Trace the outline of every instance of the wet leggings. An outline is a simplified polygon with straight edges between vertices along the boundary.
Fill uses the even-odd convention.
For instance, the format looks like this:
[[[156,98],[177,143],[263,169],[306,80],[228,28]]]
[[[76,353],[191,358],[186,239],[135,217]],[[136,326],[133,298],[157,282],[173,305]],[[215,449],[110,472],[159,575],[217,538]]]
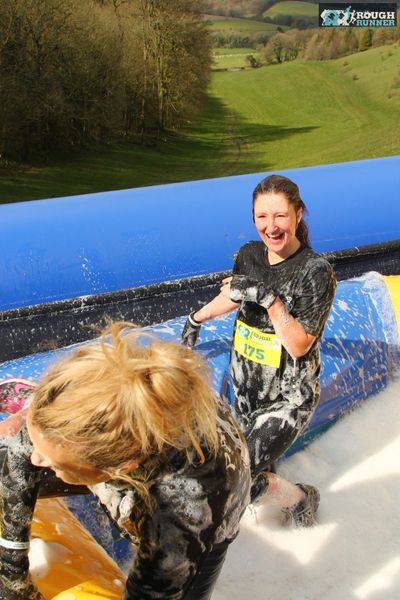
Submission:
[[[253,480],[251,491],[251,502],[255,501],[260,496],[267,492],[268,484],[268,478],[264,476],[262,472],[274,472],[271,467],[292,445],[302,432],[311,419],[315,409],[315,405],[292,406],[286,402],[277,402],[272,405],[265,412],[259,411],[259,413],[252,416],[252,425],[244,431],[249,450],[251,469]]]
[[[215,544],[210,552],[205,557],[185,594],[182,598],[182,600],[209,600],[210,598],[224,562],[229,544],[227,541],[219,544]]]
[[[180,600],[210,600],[214,588],[221,569],[224,562],[229,542],[224,542],[219,544],[215,544],[210,551],[205,553],[201,559],[198,569],[187,588],[183,592]],[[138,599],[142,597],[142,590],[141,586],[137,587],[136,582],[132,581],[128,577],[124,599],[134,598]]]

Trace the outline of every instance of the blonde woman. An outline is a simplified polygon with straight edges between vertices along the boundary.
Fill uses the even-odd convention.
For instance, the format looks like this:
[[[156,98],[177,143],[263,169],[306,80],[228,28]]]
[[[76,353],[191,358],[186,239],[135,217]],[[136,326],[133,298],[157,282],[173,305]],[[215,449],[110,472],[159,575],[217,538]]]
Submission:
[[[101,342],[82,347],[69,357],[50,369],[36,389],[24,423],[17,434],[0,436],[1,487],[0,506],[0,579],[2,600],[35,600],[42,597],[29,578],[28,554],[30,526],[36,499],[40,490],[55,475],[68,484],[85,484],[97,497],[115,523],[139,547],[122,595],[125,600],[167,599],[180,600],[209,600],[230,542],[236,537],[240,518],[248,502],[250,478],[246,445],[224,402],[215,396],[210,386],[206,366],[199,355],[175,344],[154,339],[142,339],[140,332],[125,329],[126,324],[113,324]]]

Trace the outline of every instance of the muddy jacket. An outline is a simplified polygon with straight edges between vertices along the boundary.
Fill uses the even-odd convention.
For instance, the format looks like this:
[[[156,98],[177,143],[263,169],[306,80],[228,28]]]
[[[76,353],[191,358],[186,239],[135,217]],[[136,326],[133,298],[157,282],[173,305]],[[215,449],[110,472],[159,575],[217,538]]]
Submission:
[[[174,450],[166,454],[152,469],[150,491],[153,507],[150,511],[138,495],[133,485],[117,480],[95,485],[90,488],[113,521],[139,547],[128,577],[123,598],[127,600],[165,599],[180,600],[184,595],[203,559],[215,544],[232,540],[236,537],[240,518],[249,500],[250,475],[247,447],[231,418],[225,410],[219,421],[220,450],[216,457],[209,457],[203,465],[199,462],[194,452],[188,459],[185,453]],[[50,469],[35,467],[30,461],[32,447],[25,425],[16,436],[0,438],[0,600],[35,600],[43,598],[29,577],[28,554],[31,522],[39,488],[54,474]]]

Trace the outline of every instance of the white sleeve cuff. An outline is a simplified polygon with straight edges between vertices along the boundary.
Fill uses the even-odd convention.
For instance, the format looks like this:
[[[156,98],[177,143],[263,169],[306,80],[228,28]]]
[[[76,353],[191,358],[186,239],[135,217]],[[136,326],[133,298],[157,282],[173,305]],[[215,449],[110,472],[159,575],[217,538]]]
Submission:
[[[8,549],[15,550],[24,550],[29,549],[30,545],[30,542],[23,542],[8,540],[4,538],[0,537],[0,546],[1,546]]]

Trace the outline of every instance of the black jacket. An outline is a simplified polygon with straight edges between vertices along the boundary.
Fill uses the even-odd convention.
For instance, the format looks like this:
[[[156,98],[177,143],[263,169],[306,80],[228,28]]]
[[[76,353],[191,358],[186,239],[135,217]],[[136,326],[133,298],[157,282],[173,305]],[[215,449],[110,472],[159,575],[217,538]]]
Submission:
[[[247,447],[229,413],[229,408],[223,409],[219,422],[220,450],[216,457],[209,456],[204,465],[199,462],[194,451],[188,458],[184,452],[172,450],[164,455],[152,469],[150,491],[153,507],[151,511],[141,499],[133,485],[115,480],[95,485],[90,488],[115,523],[139,547],[128,577],[124,596],[126,600],[166,599],[181,600],[205,556],[216,544],[233,540],[237,535],[240,518],[249,500],[250,478]],[[25,425],[15,437],[0,437],[0,566],[1,600],[36,600],[42,597],[29,578],[28,548],[23,546],[29,542],[30,530],[35,504],[39,489],[54,473],[49,469],[35,467],[30,461],[32,447]],[[22,542],[22,548],[11,547]]]

